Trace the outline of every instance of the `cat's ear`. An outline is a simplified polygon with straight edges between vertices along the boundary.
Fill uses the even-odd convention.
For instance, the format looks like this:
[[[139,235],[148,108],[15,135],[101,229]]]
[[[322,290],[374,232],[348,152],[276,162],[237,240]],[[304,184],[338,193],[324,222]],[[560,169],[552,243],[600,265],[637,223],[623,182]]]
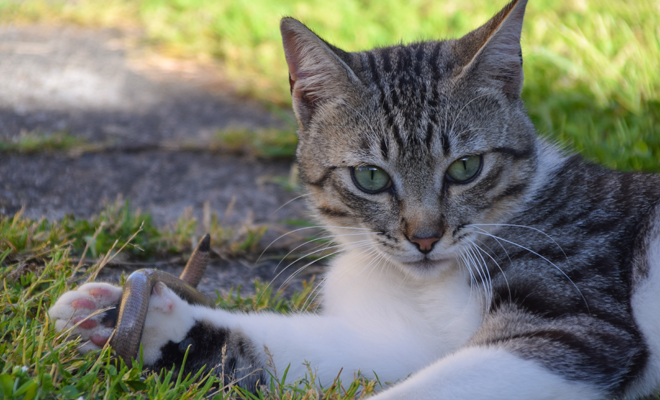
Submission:
[[[340,56],[347,54],[324,41],[299,21],[286,17],[281,20],[280,26],[286,60],[289,68],[289,77],[293,108],[302,126],[306,127],[313,116],[326,101],[332,99],[341,99],[346,93],[352,81],[359,81],[354,73]]]
[[[522,54],[520,42],[524,14],[527,0],[513,0],[489,21],[479,28],[471,32],[455,42],[454,50],[460,62],[464,66],[461,75],[467,77],[480,77],[498,85],[508,98],[519,98],[523,84]]]

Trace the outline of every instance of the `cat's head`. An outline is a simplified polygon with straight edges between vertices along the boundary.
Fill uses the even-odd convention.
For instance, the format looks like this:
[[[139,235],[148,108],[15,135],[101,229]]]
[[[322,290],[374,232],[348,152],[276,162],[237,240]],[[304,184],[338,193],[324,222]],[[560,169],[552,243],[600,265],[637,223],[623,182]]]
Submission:
[[[520,99],[523,78],[520,36],[526,0],[518,0],[511,3],[480,28],[457,40],[434,41],[395,46],[348,54],[324,41],[298,21],[288,18],[282,20],[281,27],[286,58],[289,68],[293,105],[299,124],[299,142],[297,153],[301,178],[310,192],[312,204],[320,218],[343,244],[368,251],[373,249],[409,273],[419,276],[434,274],[452,263],[475,236],[470,224],[498,224],[519,206],[535,172],[537,145],[535,132]]]

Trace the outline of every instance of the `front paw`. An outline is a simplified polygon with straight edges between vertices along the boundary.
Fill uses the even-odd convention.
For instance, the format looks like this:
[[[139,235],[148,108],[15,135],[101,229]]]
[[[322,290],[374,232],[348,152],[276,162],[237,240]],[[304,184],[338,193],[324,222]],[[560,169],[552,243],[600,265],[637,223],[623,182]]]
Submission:
[[[73,328],[71,333],[86,342],[78,350],[83,353],[102,348],[106,343],[113,331],[117,321],[118,309],[122,294],[122,288],[105,283],[87,283],[75,290],[67,292],[59,298],[49,311],[50,318],[54,321],[56,331],[60,332],[67,329]],[[107,308],[107,311],[99,312]]]
[[[141,342],[143,349],[143,360],[145,365],[152,365],[163,358],[163,347],[169,343],[181,343],[195,323],[195,312],[192,306],[178,296],[163,283],[159,282],[154,286],[150,299]]]

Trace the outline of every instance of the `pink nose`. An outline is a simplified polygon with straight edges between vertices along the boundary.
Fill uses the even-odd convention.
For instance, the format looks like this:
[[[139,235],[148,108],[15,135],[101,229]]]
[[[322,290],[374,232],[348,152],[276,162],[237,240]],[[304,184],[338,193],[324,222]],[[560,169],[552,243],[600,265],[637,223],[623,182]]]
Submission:
[[[440,240],[439,238],[416,238],[414,237],[410,239],[410,241],[416,244],[419,251],[425,254],[429,253],[433,248],[434,244]]]

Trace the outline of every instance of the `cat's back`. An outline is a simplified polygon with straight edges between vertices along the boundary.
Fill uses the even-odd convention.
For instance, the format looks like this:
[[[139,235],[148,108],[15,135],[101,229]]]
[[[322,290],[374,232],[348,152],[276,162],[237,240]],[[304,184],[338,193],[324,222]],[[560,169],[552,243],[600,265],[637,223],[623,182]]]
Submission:
[[[600,334],[620,338],[601,349],[605,360],[635,354],[628,363],[640,366],[635,380],[625,379],[631,397],[660,387],[660,175],[612,171],[584,161],[577,155],[565,160],[519,215],[497,233],[501,243],[490,245],[505,247],[498,260],[503,267],[508,259],[513,259],[511,265],[495,285],[494,307],[510,303],[524,308],[532,315],[535,309],[543,310],[543,318],[556,321],[579,319],[586,323],[602,323]],[[579,324],[568,331],[579,333]],[[635,347],[647,350],[632,352]],[[559,326],[569,326],[559,321]]]

